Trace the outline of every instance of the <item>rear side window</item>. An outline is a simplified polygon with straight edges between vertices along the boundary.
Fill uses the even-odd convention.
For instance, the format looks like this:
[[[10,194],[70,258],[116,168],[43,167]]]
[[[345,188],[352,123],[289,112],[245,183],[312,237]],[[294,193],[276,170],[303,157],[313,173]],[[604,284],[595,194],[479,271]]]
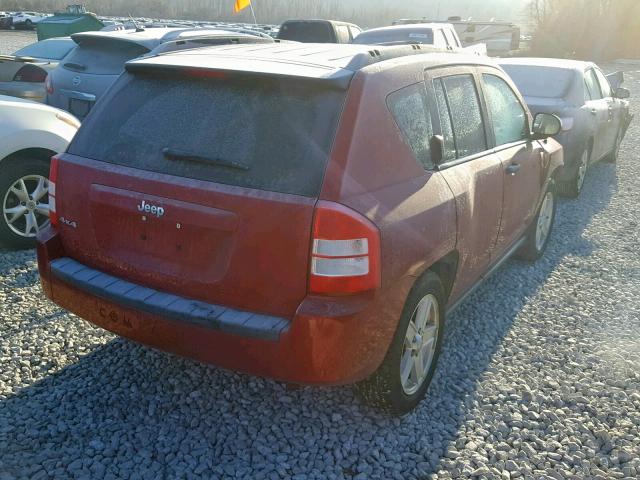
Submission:
[[[393,116],[398,127],[402,133],[407,143],[411,148],[416,158],[428,169],[433,168],[429,145],[433,132],[429,111],[427,105],[425,87],[423,83],[418,83],[404,88],[393,93],[387,97],[387,105]]]
[[[344,25],[338,25],[336,28],[337,37],[338,43],[349,43],[351,40],[348,27]]]
[[[434,33],[434,46],[441,48],[446,48],[448,44],[446,39],[442,30],[436,30]]]
[[[352,40],[360,34],[362,30],[359,28],[351,25],[349,26],[350,34]]]
[[[441,81],[448,108],[456,151],[456,158],[462,158],[483,151],[487,149],[485,131],[477,92],[473,75],[467,74],[444,77],[435,82]]]
[[[449,28],[444,28],[444,33],[447,39],[449,44],[454,47],[458,46],[459,47],[456,37],[453,33]]]
[[[118,75],[124,70],[124,64],[128,61],[138,57],[148,52],[148,49],[139,45],[121,41],[103,41],[97,42],[89,39],[84,41],[69,54],[65,59],[63,67],[74,72],[93,74],[99,75],[101,74]]]
[[[610,97],[614,94],[612,94],[611,86],[609,82],[605,76],[601,71],[596,69],[594,70],[600,85],[600,89],[604,97]]]
[[[318,196],[328,157],[344,101],[344,93],[299,80],[279,81],[268,78],[250,81],[237,78],[192,80],[125,75],[118,82],[104,101],[100,102],[82,126],[69,148],[71,154],[148,171],[250,188],[309,196]]]
[[[516,95],[507,83],[499,77],[489,74],[483,74],[484,90],[488,109],[490,113],[497,146],[519,141],[527,138],[527,123],[526,114]]]

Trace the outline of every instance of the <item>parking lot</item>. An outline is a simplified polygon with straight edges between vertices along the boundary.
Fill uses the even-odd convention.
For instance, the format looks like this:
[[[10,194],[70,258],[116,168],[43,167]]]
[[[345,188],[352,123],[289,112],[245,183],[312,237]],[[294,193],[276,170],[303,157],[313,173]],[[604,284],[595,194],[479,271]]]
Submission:
[[[640,218],[640,123],[637,117],[622,144],[619,165],[597,164],[590,170],[581,199],[560,202],[554,232],[545,256],[535,266],[510,260],[449,319],[443,353],[427,398],[414,412],[402,418],[390,418],[359,404],[348,387],[291,389],[280,383],[242,375],[182,359],[120,339],[54,306],[40,292],[34,251],[0,253],[0,480],[19,478],[399,478],[601,478],[639,478],[640,470]],[[626,65],[626,87],[631,90],[633,114],[640,115],[640,65]],[[36,39],[32,32],[1,32],[0,53],[8,53]]]

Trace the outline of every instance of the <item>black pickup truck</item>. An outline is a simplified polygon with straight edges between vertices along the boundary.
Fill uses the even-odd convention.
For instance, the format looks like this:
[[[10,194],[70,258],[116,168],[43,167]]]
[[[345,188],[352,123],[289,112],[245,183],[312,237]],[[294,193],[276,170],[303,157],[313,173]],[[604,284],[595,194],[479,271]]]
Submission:
[[[306,43],[349,43],[362,31],[361,28],[354,24],[339,21],[329,20],[287,20],[281,26],[277,38],[284,40],[296,41]]]

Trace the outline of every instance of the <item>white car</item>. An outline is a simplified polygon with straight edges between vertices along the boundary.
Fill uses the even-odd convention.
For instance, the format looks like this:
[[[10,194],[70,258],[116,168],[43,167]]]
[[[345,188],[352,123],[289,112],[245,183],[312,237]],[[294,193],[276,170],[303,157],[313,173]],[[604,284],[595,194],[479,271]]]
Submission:
[[[50,158],[56,153],[64,151],[80,126],[80,122],[69,113],[36,102],[0,95],[0,246],[12,248],[26,248],[34,245],[36,233],[49,224],[48,178]]]
[[[49,16],[41,13],[33,12],[15,12],[13,15],[13,26],[24,26],[28,28],[32,28],[39,22]]]

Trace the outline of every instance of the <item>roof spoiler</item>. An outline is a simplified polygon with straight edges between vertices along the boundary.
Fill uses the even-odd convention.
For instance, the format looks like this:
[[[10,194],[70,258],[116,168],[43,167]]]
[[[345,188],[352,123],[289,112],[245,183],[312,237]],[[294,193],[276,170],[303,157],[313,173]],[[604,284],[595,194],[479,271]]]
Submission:
[[[206,79],[240,78],[249,79],[268,78],[288,80],[302,80],[321,85],[327,88],[338,90],[347,90],[354,75],[353,71],[341,69],[332,71],[328,76],[308,76],[282,71],[262,71],[238,70],[231,68],[215,68],[204,66],[193,66],[147,63],[140,61],[134,61],[125,63],[125,70],[131,74],[156,75],[164,77],[173,77],[178,76]]]

